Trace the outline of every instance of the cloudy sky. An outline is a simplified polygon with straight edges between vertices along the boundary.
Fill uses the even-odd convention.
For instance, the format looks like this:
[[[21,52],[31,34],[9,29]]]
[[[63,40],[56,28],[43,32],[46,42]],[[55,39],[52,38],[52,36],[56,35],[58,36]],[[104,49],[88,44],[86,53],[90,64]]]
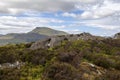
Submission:
[[[107,36],[112,35],[115,33],[120,32],[120,0],[0,0],[0,34],[15,33],[21,33],[30,31],[36,27],[49,27],[54,29],[61,30],[71,33],[78,33],[85,32],[89,32],[96,35],[100,35]]]

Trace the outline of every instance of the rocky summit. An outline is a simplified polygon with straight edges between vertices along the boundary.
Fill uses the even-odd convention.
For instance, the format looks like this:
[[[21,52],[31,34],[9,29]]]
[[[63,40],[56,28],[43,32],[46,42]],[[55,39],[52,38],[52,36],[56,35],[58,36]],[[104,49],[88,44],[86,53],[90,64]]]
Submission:
[[[103,37],[98,36],[94,36],[89,33],[84,33],[86,32],[79,34],[62,35],[60,36],[55,36],[42,40],[38,41],[33,44],[32,43],[31,49],[35,49],[44,48],[48,48],[60,45],[62,43],[60,42],[67,41],[73,41],[82,39],[83,40],[90,40],[88,39],[92,40],[99,39],[103,39]]]
[[[116,39],[120,39],[120,33],[118,33],[114,35],[115,40]]]

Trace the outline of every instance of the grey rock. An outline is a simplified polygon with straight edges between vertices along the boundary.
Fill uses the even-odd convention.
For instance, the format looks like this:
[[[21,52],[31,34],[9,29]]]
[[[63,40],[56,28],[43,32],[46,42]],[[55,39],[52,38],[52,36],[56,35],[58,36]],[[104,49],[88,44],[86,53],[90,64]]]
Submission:
[[[20,69],[21,66],[25,65],[25,63],[17,61],[14,63],[6,63],[0,64],[0,69],[12,68],[16,68]]]
[[[31,49],[35,50],[33,49],[45,48],[49,48],[60,45],[62,41],[66,41],[65,40],[69,41],[73,41],[81,39],[84,40],[89,40],[89,39],[93,40],[98,39],[102,39],[102,37],[94,36],[88,33],[83,33],[79,34],[73,34],[67,35],[55,36],[48,38],[44,40],[38,41],[32,44],[33,45],[29,48]]]
[[[120,33],[118,33],[114,35],[114,39],[120,39]]]

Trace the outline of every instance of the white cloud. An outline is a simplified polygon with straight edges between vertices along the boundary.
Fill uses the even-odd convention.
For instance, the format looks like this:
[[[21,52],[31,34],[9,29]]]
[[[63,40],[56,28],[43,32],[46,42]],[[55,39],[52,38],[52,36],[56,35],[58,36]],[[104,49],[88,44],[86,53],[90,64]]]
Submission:
[[[10,14],[17,15],[21,13],[22,13],[25,15],[31,16],[29,17],[21,17],[5,16],[1,16],[0,19],[0,28],[5,29],[9,29],[9,31],[7,32],[14,31],[15,28],[18,32],[19,28],[21,29],[19,30],[26,31],[22,29],[24,28],[22,27],[26,28],[27,31],[29,27],[31,30],[33,27],[40,26],[45,26],[52,27],[48,24],[51,23],[61,23],[66,22],[67,25],[63,26],[60,26],[65,24],[62,24],[57,26],[63,28],[72,24],[74,23],[69,21],[59,20],[61,18],[56,19],[52,18],[45,18],[37,16],[35,15],[39,15],[36,13],[47,12],[53,12],[54,15],[54,12],[62,12],[62,15],[62,16],[67,17],[72,17],[78,20],[79,25],[92,27],[96,27],[101,28],[107,30],[113,30],[120,31],[120,0],[0,0],[0,14]],[[78,11],[82,9],[83,13],[77,14],[74,13],[74,11]],[[61,13],[60,15],[56,13],[55,17],[56,16],[57,17],[61,16]],[[4,31],[4,33],[8,33],[6,32]]]
[[[21,13],[27,11],[48,11],[46,12],[50,11],[54,11],[52,12],[57,11],[66,11],[64,12],[74,10],[76,9],[76,5],[79,4],[77,5],[81,4],[85,4],[83,3],[88,4],[98,2],[98,0],[0,0],[0,5],[1,5],[0,9],[0,13],[7,13],[16,14]]]
[[[120,1],[116,0],[105,0],[102,2],[101,2],[102,0],[99,0],[98,3],[95,3],[91,5],[92,4],[85,5],[84,3],[84,8],[78,6],[79,9],[82,9],[80,8],[84,9],[84,12],[77,17],[81,20],[81,18],[83,23],[85,23],[83,24],[91,27],[97,27],[108,30],[120,30]]]
[[[32,11],[30,10],[35,11],[69,11],[75,9],[74,4],[74,2],[63,0],[5,0],[3,1],[4,0],[0,1],[1,6],[0,11],[2,13],[8,13],[15,14],[27,11]]]
[[[55,18],[51,19],[53,18],[48,18],[34,17],[19,17],[7,16],[4,16],[0,17],[0,28],[2,28],[2,31],[0,29],[0,33],[1,31],[3,34],[3,29],[5,34],[6,33],[11,31],[12,32],[17,32],[15,33],[22,32],[28,32],[28,30],[31,30],[36,27],[47,26],[50,24],[48,23],[60,23],[65,22],[63,20],[53,19]]]
[[[116,3],[112,1],[108,0],[104,0],[102,4],[98,3],[94,5],[89,8],[87,9],[89,10],[85,10],[85,12],[80,16],[84,19],[89,19],[87,18],[91,19],[93,18],[93,19],[105,17],[110,16],[115,14],[113,13],[120,13],[120,3]]]
[[[80,2],[81,3],[93,3],[97,1],[98,0],[63,0],[69,2],[75,2],[73,3],[77,2],[76,3]]]
[[[82,32],[78,29],[74,29],[72,30],[63,30],[66,31],[67,33],[74,34],[78,34]]]
[[[120,15],[116,14],[112,16],[111,16],[98,19],[86,20],[84,22],[84,20],[81,22],[77,22],[80,24],[78,25],[83,25],[91,27],[95,27],[98,28],[96,27],[108,30],[117,30],[115,31],[119,30],[120,32]]]
[[[66,12],[62,14],[62,16],[67,17],[71,17],[76,18],[78,16],[76,14],[72,13],[71,13]]]

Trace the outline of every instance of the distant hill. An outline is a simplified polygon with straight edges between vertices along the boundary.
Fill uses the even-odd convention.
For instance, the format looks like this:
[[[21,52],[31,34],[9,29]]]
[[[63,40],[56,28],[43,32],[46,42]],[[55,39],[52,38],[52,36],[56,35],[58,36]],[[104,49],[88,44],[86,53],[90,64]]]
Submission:
[[[32,42],[47,38],[50,36],[59,35],[64,35],[68,34],[65,32],[52,29],[45,27],[38,27],[36,28],[31,31],[27,33],[11,33],[4,35],[0,35],[0,45],[3,45],[13,43],[23,43]]]
[[[13,33],[15,34],[9,34],[2,36],[0,36],[0,45],[8,44],[13,43],[24,43],[33,42],[38,40],[47,38],[49,36],[43,35],[42,35],[35,33],[25,33],[27,34],[23,33],[21,34],[17,34]]]
[[[45,27],[36,27],[35,29],[28,33],[36,33],[49,36],[60,35],[66,35],[69,34],[63,31],[60,31],[49,28]]]
[[[0,34],[0,37],[4,35]]]
[[[115,40],[116,39],[120,39],[120,33],[118,33],[114,35]]]

